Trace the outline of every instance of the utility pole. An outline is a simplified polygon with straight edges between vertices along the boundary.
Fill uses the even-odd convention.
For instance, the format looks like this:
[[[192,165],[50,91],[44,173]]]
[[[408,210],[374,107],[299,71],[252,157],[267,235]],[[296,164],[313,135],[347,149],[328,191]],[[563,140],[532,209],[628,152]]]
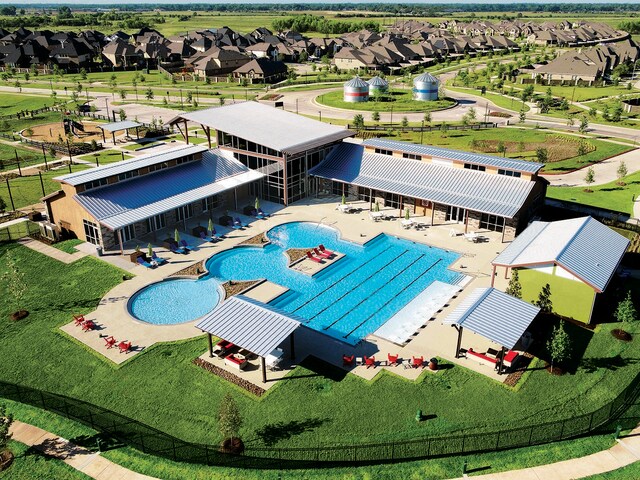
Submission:
[[[42,177],[42,173],[41,170],[38,170],[39,177],[41,186],[42,194],[43,197],[46,196],[44,185]]]

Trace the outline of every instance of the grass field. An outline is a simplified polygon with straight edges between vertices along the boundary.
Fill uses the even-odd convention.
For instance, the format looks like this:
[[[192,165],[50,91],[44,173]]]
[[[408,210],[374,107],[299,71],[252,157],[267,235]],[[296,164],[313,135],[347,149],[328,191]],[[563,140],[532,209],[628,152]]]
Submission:
[[[343,91],[341,89],[333,92],[324,93],[317,97],[318,103],[332,107],[370,112],[375,111],[385,112],[389,111],[400,112],[424,112],[444,109],[452,106],[456,103],[450,99],[440,99],[433,101],[418,101],[414,100],[411,90],[390,90],[390,94],[391,101],[377,101],[371,100],[367,102],[347,102],[343,100]]]
[[[49,97],[43,96],[20,94],[14,94],[3,92],[0,95],[0,118],[5,115],[13,114],[27,110],[35,110],[47,106],[51,106],[53,102]]]
[[[10,441],[9,446],[15,456],[14,461],[9,469],[0,473],[0,479],[5,480],[46,480],[50,479],[63,480],[88,480],[91,478],[60,460],[47,457],[36,450],[18,442]]]
[[[17,146],[0,143],[0,172],[8,170],[13,170],[18,168],[16,161],[16,152],[17,152],[21,169],[30,165],[44,163],[44,158],[41,152],[38,152],[30,149],[22,148]],[[49,161],[49,155],[47,155],[48,159]]]
[[[67,253],[72,254],[79,251],[74,247],[84,242],[78,239],[68,239],[70,240],[65,240],[52,244],[53,247]]]
[[[128,159],[133,158],[131,155],[126,155],[119,151],[115,150],[102,150],[91,154],[85,155],[77,158],[95,164],[97,155],[98,163],[100,165],[117,162]]]
[[[522,110],[526,112],[530,110],[529,106],[518,100],[488,91],[483,95],[481,95],[480,91],[476,89],[469,89],[457,87],[446,86],[447,90],[460,93],[466,93],[476,95],[482,98],[485,98],[500,107],[518,112]],[[482,100],[478,103],[482,105]]]
[[[547,197],[575,202],[579,204],[597,206],[633,215],[633,199],[640,194],[640,172],[636,172],[624,178],[626,185],[620,186],[615,182],[589,187],[593,192],[585,192],[585,187],[558,187],[550,186],[547,190]]]

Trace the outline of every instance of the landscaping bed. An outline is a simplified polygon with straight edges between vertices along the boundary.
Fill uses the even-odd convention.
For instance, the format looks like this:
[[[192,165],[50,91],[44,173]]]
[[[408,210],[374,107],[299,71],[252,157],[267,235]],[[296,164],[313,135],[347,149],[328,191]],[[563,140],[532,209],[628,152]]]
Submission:
[[[202,275],[206,270],[204,265],[204,261],[200,261],[186,267],[168,276],[171,277],[198,277]]]
[[[263,246],[269,243],[268,239],[264,233],[259,234],[242,241],[237,245],[256,245]]]
[[[290,261],[289,263],[290,265],[299,260],[306,257],[306,252],[310,250],[308,248],[306,249],[289,249],[285,252],[288,257],[289,257]]]
[[[225,299],[226,299],[239,294],[245,290],[259,283],[259,280],[245,281],[234,281],[230,280],[222,284],[223,289],[225,293]]]

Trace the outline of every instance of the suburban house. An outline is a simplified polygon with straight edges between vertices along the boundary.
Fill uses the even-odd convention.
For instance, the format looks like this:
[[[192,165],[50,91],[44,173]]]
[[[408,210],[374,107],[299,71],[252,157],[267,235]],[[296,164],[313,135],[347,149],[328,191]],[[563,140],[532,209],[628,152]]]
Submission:
[[[250,61],[250,58],[236,51],[225,48],[214,47],[197,56],[197,60],[193,63],[194,73],[202,78],[220,76],[224,76],[231,73],[239,67]]]
[[[104,59],[114,66],[119,67],[125,67],[135,65],[140,65],[144,58],[144,54],[135,46],[123,40],[116,39],[111,41],[104,47],[102,52]]]
[[[288,69],[284,62],[278,61],[270,61],[264,58],[260,58],[251,60],[233,71],[234,78],[247,80],[251,83],[275,83],[287,78]]]
[[[552,222],[534,221],[500,254],[492,262],[495,279],[496,267],[505,267],[505,276],[509,270],[517,270],[522,288],[522,299],[529,301],[536,300],[540,291],[548,283],[550,287],[552,308],[555,313],[587,324],[591,322],[594,305],[598,295],[606,290],[619,266],[629,244],[629,240],[591,217],[582,217],[573,219]]]

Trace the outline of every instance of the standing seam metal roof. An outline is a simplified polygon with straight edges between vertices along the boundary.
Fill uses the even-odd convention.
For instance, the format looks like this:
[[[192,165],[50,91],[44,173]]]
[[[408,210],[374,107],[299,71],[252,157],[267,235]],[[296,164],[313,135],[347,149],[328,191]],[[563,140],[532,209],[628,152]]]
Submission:
[[[334,149],[324,161],[309,171],[309,175],[335,180],[360,186],[458,207],[508,218],[513,218],[521,208],[536,182],[500,175],[493,175],[468,169],[454,168],[412,160],[400,159],[386,155],[365,153],[363,146],[350,143],[343,143]]]
[[[251,182],[263,177],[262,173],[249,169],[238,161],[234,159],[230,153],[214,150],[205,152],[202,160],[186,163],[179,166],[137,177],[105,187],[77,194],[73,197],[95,218],[104,225],[113,230],[222,192],[243,184]]]
[[[384,79],[378,76],[375,76],[366,82],[371,86],[378,87],[386,87],[388,86],[388,82]]]
[[[534,222],[526,229],[499,255],[495,258],[492,264],[501,266],[538,265],[557,263],[587,283],[601,293],[606,288],[629,244],[629,240],[591,217],[578,218],[553,222]]]
[[[479,154],[447,149],[426,145],[422,145],[374,138],[363,141],[363,145],[403,152],[455,160],[487,166],[492,166],[522,172],[537,173],[545,164]]]
[[[302,152],[310,148],[338,141],[356,134],[342,127],[327,124],[253,101],[249,101],[180,114],[170,121],[169,124],[175,123],[182,119],[199,123],[219,131],[224,132],[287,154],[294,154]]]
[[[352,79],[344,83],[345,88],[346,87],[357,88],[367,88],[369,87],[369,83],[361,79],[357,76]]]
[[[208,149],[204,146],[192,145],[186,145],[156,153],[145,155],[128,160],[105,165],[98,167],[56,177],[52,179],[75,186],[97,180],[113,176],[131,171],[198,153],[204,152]]]
[[[221,338],[262,357],[267,356],[293,333],[303,321],[302,319],[271,306],[238,294],[226,300],[205,316],[196,324],[196,328],[215,336]]]
[[[476,288],[457,306],[454,311],[443,320],[443,324],[455,324],[467,329],[509,349],[514,348],[526,330],[537,315],[541,309],[493,288]]]

